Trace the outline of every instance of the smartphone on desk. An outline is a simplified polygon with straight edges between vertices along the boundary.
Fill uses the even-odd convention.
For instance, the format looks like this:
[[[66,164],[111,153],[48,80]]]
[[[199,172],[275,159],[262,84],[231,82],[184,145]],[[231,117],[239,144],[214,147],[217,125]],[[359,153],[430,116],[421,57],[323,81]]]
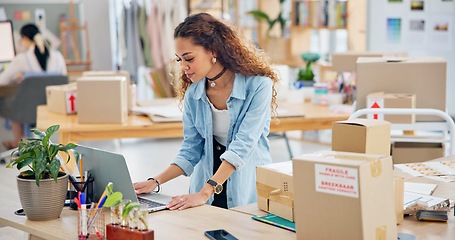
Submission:
[[[206,235],[209,239],[216,240],[238,240],[238,239],[228,232],[226,230],[222,229],[217,229],[219,230],[213,230],[205,231],[205,237]]]

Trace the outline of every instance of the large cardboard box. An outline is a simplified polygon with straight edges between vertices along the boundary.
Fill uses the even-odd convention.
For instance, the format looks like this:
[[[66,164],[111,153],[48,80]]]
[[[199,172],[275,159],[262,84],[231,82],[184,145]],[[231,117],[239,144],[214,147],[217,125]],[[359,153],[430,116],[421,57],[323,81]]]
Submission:
[[[443,58],[435,57],[420,57],[406,58],[400,61],[396,61],[385,58],[370,58],[360,57],[357,61],[356,109],[366,108],[366,99],[368,94],[376,92],[397,93],[410,93],[416,95],[416,108],[430,108],[445,111],[446,107],[446,86],[447,62]],[[442,121],[439,117],[420,115],[416,115],[416,121]]]
[[[356,62],[359,57],[406,57],[408,53],[402,52],[392,52],[388,53],[384,52],[357,51],[346,51],[348,52],[334,53],[332,55],[332,70],[336,71],[349,72],[356,72]]]
[[[46,86],[46,99],[48,110],[52,112],[63,114],[73,114],[77,112],[77,85],[74,83],[69,83],[71,84]]]
[[[392,155],[393,163],[398,164],[418,162],[422,162],[431,160],[443,157],[445,149],[443,143],[419,142],[394,142],[392,145],[392,152],[391,150]]]
[[[415,104],[416,100],[415,94],[396,94],[380,92],[372,93],[367,96],[367,107],[370,108],[415,108]],[[370,119],[378,119],[385,120],[391,123],[402,123],[411,124],[415,123],[415,114],[395,115],[373,114],[369,114],[368,117]]]
[[[383,120],[359,119],[352,119],[354,120],[349,120],[334,122],[332,126],[332,151],[339,151],[371,154],[390,155],[390,123]]]
[[[291,160],[286,162],[276,163],[266,165],[258,166],[256,170],[257,176],[256,184],[257,186],[258,199],[257,201],[259,209],[269,212],[294,222],[294,186],[292,176],[292,164]]]
[[[126,122],[128,117],[127,98],[127,82],[126,77],[114,76],[85,76],[77,79],[78,101],[78,123],[118,123],[122,124]]]
[[[293,173],[294,184],[299,187],[295,187],[295,211],[296,233],[297,239],[323,239],[327,240],[336,239],[363,240],[370,239],[396,239],[397,235],[395,208],[395,201],[393,187],[393,171],[391,156],[326,151],[313,154],[306,154],[293,159]]]

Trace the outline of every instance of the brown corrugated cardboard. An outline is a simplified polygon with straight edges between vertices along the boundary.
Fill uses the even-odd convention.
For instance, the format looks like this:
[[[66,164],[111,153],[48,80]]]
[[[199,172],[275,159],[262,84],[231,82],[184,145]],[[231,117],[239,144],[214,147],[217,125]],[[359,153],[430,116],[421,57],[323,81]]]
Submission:
[[[366,107],[366,99],[367,95],[374,92],[399,93],[410,93],[416,95],[416,108],[431,108],[445,111],[446,107],[446,86],[447,62],[443,58],[431,57],[408,58],[402,61],[391,62],[384,58],[368,58],[360,57],[357,61],[357,81],[356,108],[361,109]],[[415,121],[442,121],[437,117],[418,115]]]
[[[399,164],[417,162],[421,162],[436,159],[444,156],[444,147],[442,143],[437,143],[415,142],[394,142],[392,145],[392,158],[394,164]]]
[[[135,85],[131,84],[130,76],[129,72],[120,70],[121,71],[87,71],[83,72],[83,76],[123,76],[127,78],[127,89],[128,109],[131,110],[135,105],[136,107],[136,90]]]
[[[332,151],[339,151],[372,154],[390,155],[390,123],[383,120],[359,119],[350,120],[334,122],[332,126]]]
[[[393,180],[393,185],[395,197],[395,206],[396,218],[397,224],[400,224],[404,219],[404,178],[402,177],[394,177]]]
[[[376,93],[372,93],[367,96],[367,107],[370,108],[415,108],[415,104],[416,100],[415,94],[398,94],[400,93],[395,94],[391,93],[378,92]],[[415,123],[415,114],[397,115],[391,115],[375,114],[371,114],[367,117],[370,119],[378,119],[385,120],[391,123],[402,123],[411,124]]]
[[[258,197],[258,205],[259,209],[269,212],[294,222],[294,213],[293,209],[294,199],[294,189],[292,179],[292,164],[291,160],[286,162],[276,163],[256,167],[256,181]]]
[[[356,72],[356,62],[359,57],[382,57],[386,56],[399,57],[406,57],[408,53],[402,52],[389,53],[383,52],[379,52],[359,51],[346,51],[348,52],[336,53],[332,53],[332,70],[336,71],[349,72]]]
[[[77,112],[77,85],[74,83],[69,83],[71,84],[48,86],[46,88],[46,99],[48,110],[52,112],[63,114],[72,114]]]
[[[125,123],[128,117],[127,98],[126,94],[127,84],[126,77],[114,76],[86,76],[77,79],[78,101],[78,123]]]
[[[392,160],[390,156],[372,155],[341,152],[333,152],[327,151],[318,153],[303,155],[293,159],[293,174],[294,184],[299,187],[295,188],[295,211],[296,233],[297,239],[347,239],[351,240],[370,239],[396,239],[397,232],[393,186]]]

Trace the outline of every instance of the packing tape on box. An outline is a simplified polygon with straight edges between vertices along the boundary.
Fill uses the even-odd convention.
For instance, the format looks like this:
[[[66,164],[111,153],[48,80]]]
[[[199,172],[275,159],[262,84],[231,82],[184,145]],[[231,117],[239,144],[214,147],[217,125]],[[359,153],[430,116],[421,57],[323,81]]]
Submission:
[[[293,198],[294,200],[294,194],[290,192],[286,191],[284,191],[281,189],[267,185],[262,183],[256,182],[256,184],[258,195],[265,198],[273,201],[290,207],[294,207],[294,203]]]
[[[385,224],[384,226],[377,227],[376,230],[376,240],[386,240],[387,233]]]
[[[329,154],[323,153],[322,156],[326,157],[330,157],[342,159],[351,160],[366,161],[370,162],[370,166],[371,174],[372,177],[376,177],[382,174],[382,163],[380,159],[375,158],[349,155],[335,154]]]

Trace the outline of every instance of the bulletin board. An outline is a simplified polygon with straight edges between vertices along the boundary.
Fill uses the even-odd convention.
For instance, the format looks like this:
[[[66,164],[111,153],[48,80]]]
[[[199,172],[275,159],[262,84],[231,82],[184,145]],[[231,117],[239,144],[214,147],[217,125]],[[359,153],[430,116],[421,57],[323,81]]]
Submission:
[[[375,0],[373,1],[368,1],[368,31],[367,35],[368,41],[368,50],[388,52],[405,51],[411,56],[433,56],[442,57],[447,60],[447,82],[446,99],[449,114],[455,117],[455,94],[450,94],[449,89],[455,89],[455,0]]]

